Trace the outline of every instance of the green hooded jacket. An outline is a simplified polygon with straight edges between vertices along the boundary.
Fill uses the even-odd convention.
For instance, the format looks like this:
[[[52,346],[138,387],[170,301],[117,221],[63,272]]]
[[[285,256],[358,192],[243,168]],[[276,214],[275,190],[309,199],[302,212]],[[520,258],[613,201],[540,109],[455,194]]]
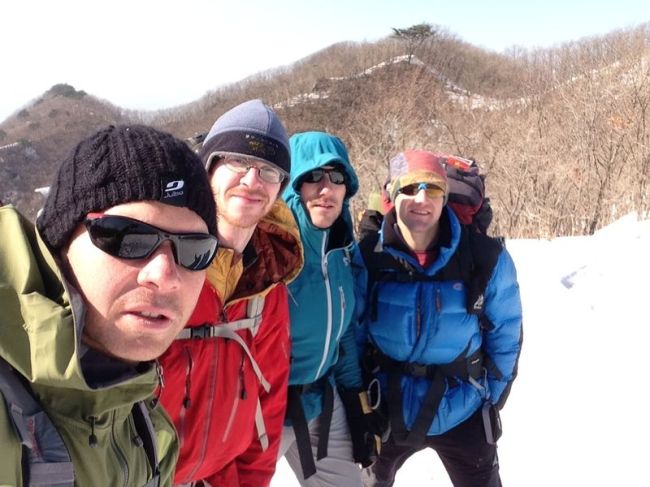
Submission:
[[[150,400],[158,383],[158,372],[154,363],[142,363],[134,367],[109,358],[85,347],[80,340],[85,305],[79,294],[62,276],[55,260],[37,234],[33,226],[11,206],[2,206],[0,210],[0,357],[10,364],[31,386],[32,391],[60,434],[69,452],[75,470],[75,486],[143,486],[152,478],[153,473],[135,426],[131,411],[135,402],[144,401],[150,411],[150,418],[155,427],[160,473],[160,485],[171,485],[178,451],[175,429],[161,406],[151,410]],[[0,404],[0,486],[23,486],[21,445],[3,400]],[[94,434],[97,444],[91,447],[89,440]]]

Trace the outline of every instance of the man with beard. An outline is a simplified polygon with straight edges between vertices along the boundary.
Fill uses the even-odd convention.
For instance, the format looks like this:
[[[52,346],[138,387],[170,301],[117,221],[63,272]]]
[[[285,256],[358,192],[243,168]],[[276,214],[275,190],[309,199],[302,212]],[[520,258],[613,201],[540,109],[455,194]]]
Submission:
[[[302,266],[302,253],[299,234],[289,210],[278,197],[290,171],[290,151],[286,131],[274,112],[259,100],[250,100],[228,111],[216,121],[204,141],[199,154],[206,166],[218,208],[217,229],[221,246],[216,263],[208,269],[208,278],[197,307],[186,328],[162,358],[165,382],[160,399],[173,418],[180,437],[181,449],[175,482],[182,485],[266,486],[274,473],[285,412],[290,350],[287,284],[299,273]]]
[[[375,460],[377,443],[370,429],[372,415],[363,386],[354,333],[351,323],[355,306],[354,277],[351,263],[353,254],[358,251],[354,240],[352,219],[349,209],[349,201],[357,192],[359,184],[344,144],[339,138],[328,133],[312,131],[293,135],[290,140],[292,163],[290,182],[283,196],[293,212],[299,227],[305,255],[305,263],[302,271],[289,287],[292,298],[290,302],[292,353],[288,398],[287,419],[280,450],[303,486],[334,485],[341,487],[358,487],[362,486],[360,464],[366,468]]]

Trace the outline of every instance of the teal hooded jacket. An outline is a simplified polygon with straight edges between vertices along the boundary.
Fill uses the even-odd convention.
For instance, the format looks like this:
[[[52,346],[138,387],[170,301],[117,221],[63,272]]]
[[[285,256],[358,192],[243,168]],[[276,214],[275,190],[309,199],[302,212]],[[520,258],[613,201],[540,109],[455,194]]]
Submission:
[[[342,141],[336,137],[322,132],[306,132],[293,135],[290,139],[291,157],[291,169],[290,182],[283,195],[298,224],[304,249],[304,268],[289,286],[289,297],[292,350],[289,385],[311,384],[329,373],[329,380],[337,387],[352,388],[361,387],[361,374],[353,330],[350,325],[355,305],[353,269],[351,265],[353,254],[358,251],[354,240],[352,219],[349,209],[349,199],[358,191],[358,179],[350,163],[346,148]],[[343,168],[346,174],[346,193],[341,214],[329,229],[321,229],[314,225],[302,201],[300,192],[301,180],[306,173],[326,165],[337,165]],[[322,409],[322,391],[314,387],[311,392],[303,394],[302,399],[305,416],[308,421],[318,416]]]

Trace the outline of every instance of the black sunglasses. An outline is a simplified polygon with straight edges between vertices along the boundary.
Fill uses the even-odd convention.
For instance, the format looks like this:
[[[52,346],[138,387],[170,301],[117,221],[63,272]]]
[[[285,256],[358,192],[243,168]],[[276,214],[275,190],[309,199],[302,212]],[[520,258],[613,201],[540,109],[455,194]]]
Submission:
[[[89,234],[91,242],[101,250],[112,256],[124,259],[145,259],[152,255],[164,241],[171,240],[175,263],[191,271],[199,271],[207,268],[216,254],[218,247],[218,239],[212,235],[205,233],[171,233],[137,220],[122,216],[97,214],[88,214],[84,222]]]
[[[331,183],[339,185],[345,184],[346,180],[346,176],[343,170],[339,168],[317,168],[305,174],[302,179],[302,182],[313,183],[317,183],[321,181],[326,173],[329,177]]]

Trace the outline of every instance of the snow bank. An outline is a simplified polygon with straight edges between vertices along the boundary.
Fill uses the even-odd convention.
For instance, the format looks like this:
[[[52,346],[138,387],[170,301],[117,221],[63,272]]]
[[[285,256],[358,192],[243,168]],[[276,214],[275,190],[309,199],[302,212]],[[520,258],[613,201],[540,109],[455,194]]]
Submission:
[[[647,482],[648,440],[650,436],[647,402],[648,393],[644,386],[645,351],[650,341],[650,314],[645,306],[650,300],[650,220],[640,222],[635,214],[631,214],[588,237],[567,237],[550,240],[511,240],[506,243],[517,265],[524,312],[524,344],[519,366],[519,375],[503,413],[504,434],[498,445],[504,485],[518,487],[640,485]],[[435,452],[427,450],[414,455],[398,473],[395,486],[452,486]],[[271,487],[290,487],[299,485],[286,463],[282,459]]]

